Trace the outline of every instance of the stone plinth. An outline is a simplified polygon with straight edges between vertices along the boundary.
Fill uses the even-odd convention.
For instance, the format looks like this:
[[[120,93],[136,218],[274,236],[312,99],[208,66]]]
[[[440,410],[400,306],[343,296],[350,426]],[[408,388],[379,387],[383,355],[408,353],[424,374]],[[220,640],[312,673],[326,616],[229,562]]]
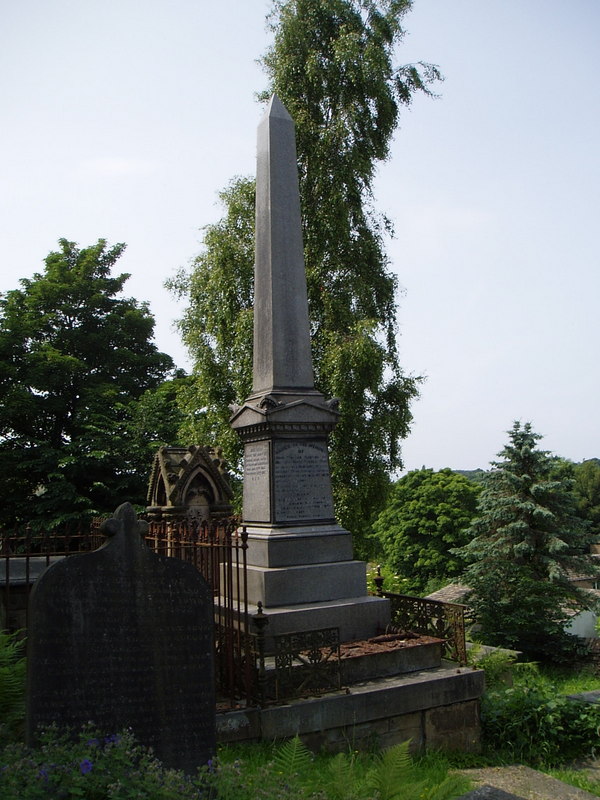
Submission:
[[[481,731],[479,715],[479,700],[484,689],[484,676],[482,671],[458,668],[452,665],[363,682],[317,698],[306,698],[282,705],[217,714],[217,737],[223,743],[240,741],[279,740],[298,735],[314,750],[345,751],[349,748],[372,749],[374,745],[384,748],[411,739],[412,751],[435,750],[478,752],[481,746]]]

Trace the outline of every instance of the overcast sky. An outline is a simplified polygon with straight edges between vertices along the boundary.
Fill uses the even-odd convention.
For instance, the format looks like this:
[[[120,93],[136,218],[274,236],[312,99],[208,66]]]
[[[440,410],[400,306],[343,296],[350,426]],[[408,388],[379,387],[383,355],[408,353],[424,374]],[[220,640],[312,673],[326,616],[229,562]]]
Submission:
[[[485,468],[502,446],[513,420],[532,421],[547,449],[576,461],[600,456],[599,262],[600,138],[600,7],[599,0],[416,0],[404,23],[408,34],[398,52],[398,62],[426,61],[438,64],[445,76],[438,99],[419,98],[403,115],[390,160],[379,168],[377,206],[395,222],[396,237],[387,250],[404,291],[400,299],[400,352],[405,371],[426,376],[421,397],[413,406],[414,424],[403,450],[406,468]],[[217,194],[235,175],[254,175],[256,127],[263,112],[253,96],[266,85],[256,61],[270,41],[264,18],[271,3],[263,0],[0,0],[0,241],[0,291],[18,287],[18,279],[43,270],[43,259],[62,236],[85,247],[100,238],[128,244],[118,270],[132,273],[125,293],[149,303],[157,321],[156,342],[182,366],[190,366],[172,323],[181,311],[162,284],[201,249],[201,227],[220,218]]]

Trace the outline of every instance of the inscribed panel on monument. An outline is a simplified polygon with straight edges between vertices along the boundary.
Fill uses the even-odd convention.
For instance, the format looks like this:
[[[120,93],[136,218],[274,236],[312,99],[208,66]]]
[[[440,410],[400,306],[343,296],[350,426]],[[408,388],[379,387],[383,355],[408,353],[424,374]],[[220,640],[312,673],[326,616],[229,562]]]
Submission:
[[[334,515],[327,447],[324,441],[294,441],[280,440],[274,442],[274,476],[275,522],[310,521],[318,521],[333,520]]]
[[[243,511],[245,521],[264,522],[269,522],[271,514],[270,509],[271,502],[269,461],[270,457],[270,443],[266,441],[246,443],[244,453]]]

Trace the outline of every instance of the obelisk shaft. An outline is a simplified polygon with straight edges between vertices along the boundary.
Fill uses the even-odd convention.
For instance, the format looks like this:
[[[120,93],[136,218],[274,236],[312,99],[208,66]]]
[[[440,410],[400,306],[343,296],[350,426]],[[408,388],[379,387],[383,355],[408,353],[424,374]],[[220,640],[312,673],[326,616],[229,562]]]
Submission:
[[[258,128],[256,198],[256,224],[253,395],[278,391],[296,393],[300,390],[314,390],[305,270],[304,264],[294,123],[281,101],[274,95]]]

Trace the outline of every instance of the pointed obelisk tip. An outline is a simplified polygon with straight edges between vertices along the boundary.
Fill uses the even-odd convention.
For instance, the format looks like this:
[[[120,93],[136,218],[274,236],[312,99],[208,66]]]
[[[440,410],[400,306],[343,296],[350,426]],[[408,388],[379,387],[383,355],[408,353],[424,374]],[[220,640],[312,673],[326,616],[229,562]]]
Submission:
[[[272,118],[284,118],[282,119],[292,120],[291,116],[281,101],[276,94],[273,94],[270,99],[267,107],[265,117]]]

